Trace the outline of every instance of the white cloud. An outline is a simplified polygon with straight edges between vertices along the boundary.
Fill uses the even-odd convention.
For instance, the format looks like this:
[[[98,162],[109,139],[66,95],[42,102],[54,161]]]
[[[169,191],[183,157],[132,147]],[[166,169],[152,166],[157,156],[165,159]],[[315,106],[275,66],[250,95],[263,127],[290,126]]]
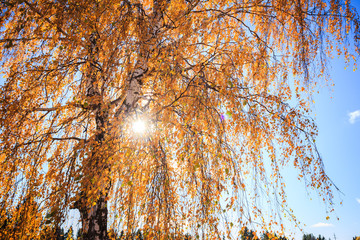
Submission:
[[[349,122],[352,124],[354,124],[359,117],[360,119],[360,110],[355,110],[357,111],[351,112],[348,114],[349,118]]]
[[[331,227],[335,226],[332,224],[319,222],[319,223],[312,225],[311,227],[315,228],[322,227]]]
[[[360,198],[356,198],[356,200],[360,205]]]

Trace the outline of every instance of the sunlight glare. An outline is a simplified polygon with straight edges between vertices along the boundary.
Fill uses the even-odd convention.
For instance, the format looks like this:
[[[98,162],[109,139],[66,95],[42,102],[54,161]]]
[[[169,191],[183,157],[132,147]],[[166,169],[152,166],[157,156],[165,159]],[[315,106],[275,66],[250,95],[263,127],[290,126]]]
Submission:
[[[140,134],[144,133],[146,129],[146,125],[144,121],[140,119],[139,119],[135,121],[132,126],[134,132],[138,134]]]

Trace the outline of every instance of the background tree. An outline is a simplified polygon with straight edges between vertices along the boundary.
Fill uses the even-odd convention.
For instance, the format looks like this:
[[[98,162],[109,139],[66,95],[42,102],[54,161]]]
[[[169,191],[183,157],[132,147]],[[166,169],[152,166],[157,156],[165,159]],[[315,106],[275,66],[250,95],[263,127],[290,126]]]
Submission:
[[[320,235],[317,237],[316,237],[312,234],[304,234],[302,239],[305,240],[325,240],[325,237]],[[330,240],[330,238],[328,239]]]
[[[302,239],[305,240],[316,240],[315,236],[312,234],[304,234]]]
[[[70,209],[75,208],[80,211],[83,239],[107,239],[107,228],[124,229],[128,235],[141,227],[148,238],[172,236],[189,232],[196,237],[221,236],[224,228],[226,236],[230,237],[233,229],[256,222],[263,226],[276,226],[281,218],[281,211],[298,224],[287,205],[281,171],[283,166],[290,165],[296,168],[308,187],[317,190],[331,210],[333,184],[324,171],[322,161],[315,144],[317,129],[311,117],[309,100],[320,78],[327,80],[326,61],[335,49],[348,61],[358,53],[359,25],[357,16],[349,1],[300,0],[296,1],[272,0],[237,1],[215,0],[85,0],[1,0],[0,17],[0,64],[4,81],[1,88],[0,139],[0,215],[21,213],[16,206],[30,195],[39,207],[39,211],[30,211],[34,220],[21,227],[33,229],[27,236],[22,229],[14,230],[19,238],[39,236],[44,227],[40,220],[44,215],[57,224],[63,223]],[[146,131],[132,131],[132,124],[140,120],[146,123]],[[266,209],[258,200],[260,196],[270,203],[268,211],[272,217],[268,220],[264,216]],[[355,41],[346,42],[349,33]],[[232,218],[222,217],[226,211]],[[6,221],[1,217],[0,227]]]
[[[261,240],[269,240],[273,239],[278,240],[287,240],[287,238],[286,237],[282,235],[278,237],[277,234],[273,234],[267,231],[263,233],[261,237]]]
[[[256,232],[247,228],[248,227],[244,227],[243,229],[242,227],[242,230],[240,234],[241,240],[247,240],[260,239],[256,236]]]

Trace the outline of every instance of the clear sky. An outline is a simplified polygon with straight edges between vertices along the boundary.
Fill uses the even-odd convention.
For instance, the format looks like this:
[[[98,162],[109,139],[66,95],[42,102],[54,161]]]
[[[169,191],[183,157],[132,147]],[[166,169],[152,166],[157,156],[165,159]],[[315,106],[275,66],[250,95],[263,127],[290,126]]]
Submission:
[[[315,103],[313,107],[313,113],[319,129],[319,135],[317,139],[317,145],[324,162],[326,172],[329,176],[340,189],[342,193],[335,193],[337,200],[334,213],[327,214],[325,210],[325,206],[320,198],[309,190],[310,195],[307,195],[304,184],[290,178],[287,185],[289,204],[293,209],[295,214],[301,222],[307,225],[304,229],[306,233],[312,233],[316,236],[320,234],[328,238],[335,239],[334,234],[338,240],[352,239],[355,236],[360,236],[360,69],[354,72],[352,66],[345,69],[345,64],[343,58],[336,56],[331,62],[330,70],[335,86],[331,88],[319,88],[320,93],[314,96]],[[298,230],[295,239],[301,239],[302,235]],[[342,199],[343,205],[338,204]],[[330,220],[325,219],[329,214]],[[292,174],[290,169],[288,176]]]
[[[320,234],[328,238],[340,240],[352,239],[355,236],[360,236],[360,69],[354,72],[351,65],[346,69],[343,57],[336,57],[331,61],[330,72],[335,85],[332,89],[326,88],[319,89],[320,93],[314,96],[315,103],[313,110],[319,131],[319,135],[317,139],[317,145],[323,159],[326,171],[329,176],[340,189],[342,193],[335,194],[338,200],[335,206],[335,212],[330,214],[330,219],[326,220],[327,214],[322,200],[315,194],[308,195],[303,183],[290,179],[287,186],[289,200],[289,204],[293,209],[295,214],[301,222],[306,224],[304,231],[308,233],[312,233],[316,236]],[[352,0],[352,4],[356,7],[360,14],[360,0]],[[302,234],[300,231],[296,231],[295,239],[301,240]],[[338,203],[342,200],[343,204]]]

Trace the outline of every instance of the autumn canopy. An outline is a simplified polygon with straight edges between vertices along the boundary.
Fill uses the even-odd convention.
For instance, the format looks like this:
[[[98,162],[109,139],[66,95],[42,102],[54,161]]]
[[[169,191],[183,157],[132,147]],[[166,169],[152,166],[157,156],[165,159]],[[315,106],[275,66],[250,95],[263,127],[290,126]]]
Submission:
[[[83,239],[107,239],[109,230],[131,233],[140,228],[151,239],[177,238],[186,233],[202,238],[235,237],[241,227],[253,224],[264,229],[282,231],[281,220],[284,216],[298,223],[287,204],[282,172],[285,166],[295,167],[307,186],[318,191],[331,211],[334,186],[324,171],[322,161],[315,144],[317,130],[311,114],[311,97],[318,83],[327,83],[326,62],[332,54],[343,54],[348,62],[358,54],[359,24],[356,13],[347,0],[265,0],[0,0],[0,64],[1,68],[0,115],[0,238],[27,239],[54,236],[73,208],[80,211]]]

